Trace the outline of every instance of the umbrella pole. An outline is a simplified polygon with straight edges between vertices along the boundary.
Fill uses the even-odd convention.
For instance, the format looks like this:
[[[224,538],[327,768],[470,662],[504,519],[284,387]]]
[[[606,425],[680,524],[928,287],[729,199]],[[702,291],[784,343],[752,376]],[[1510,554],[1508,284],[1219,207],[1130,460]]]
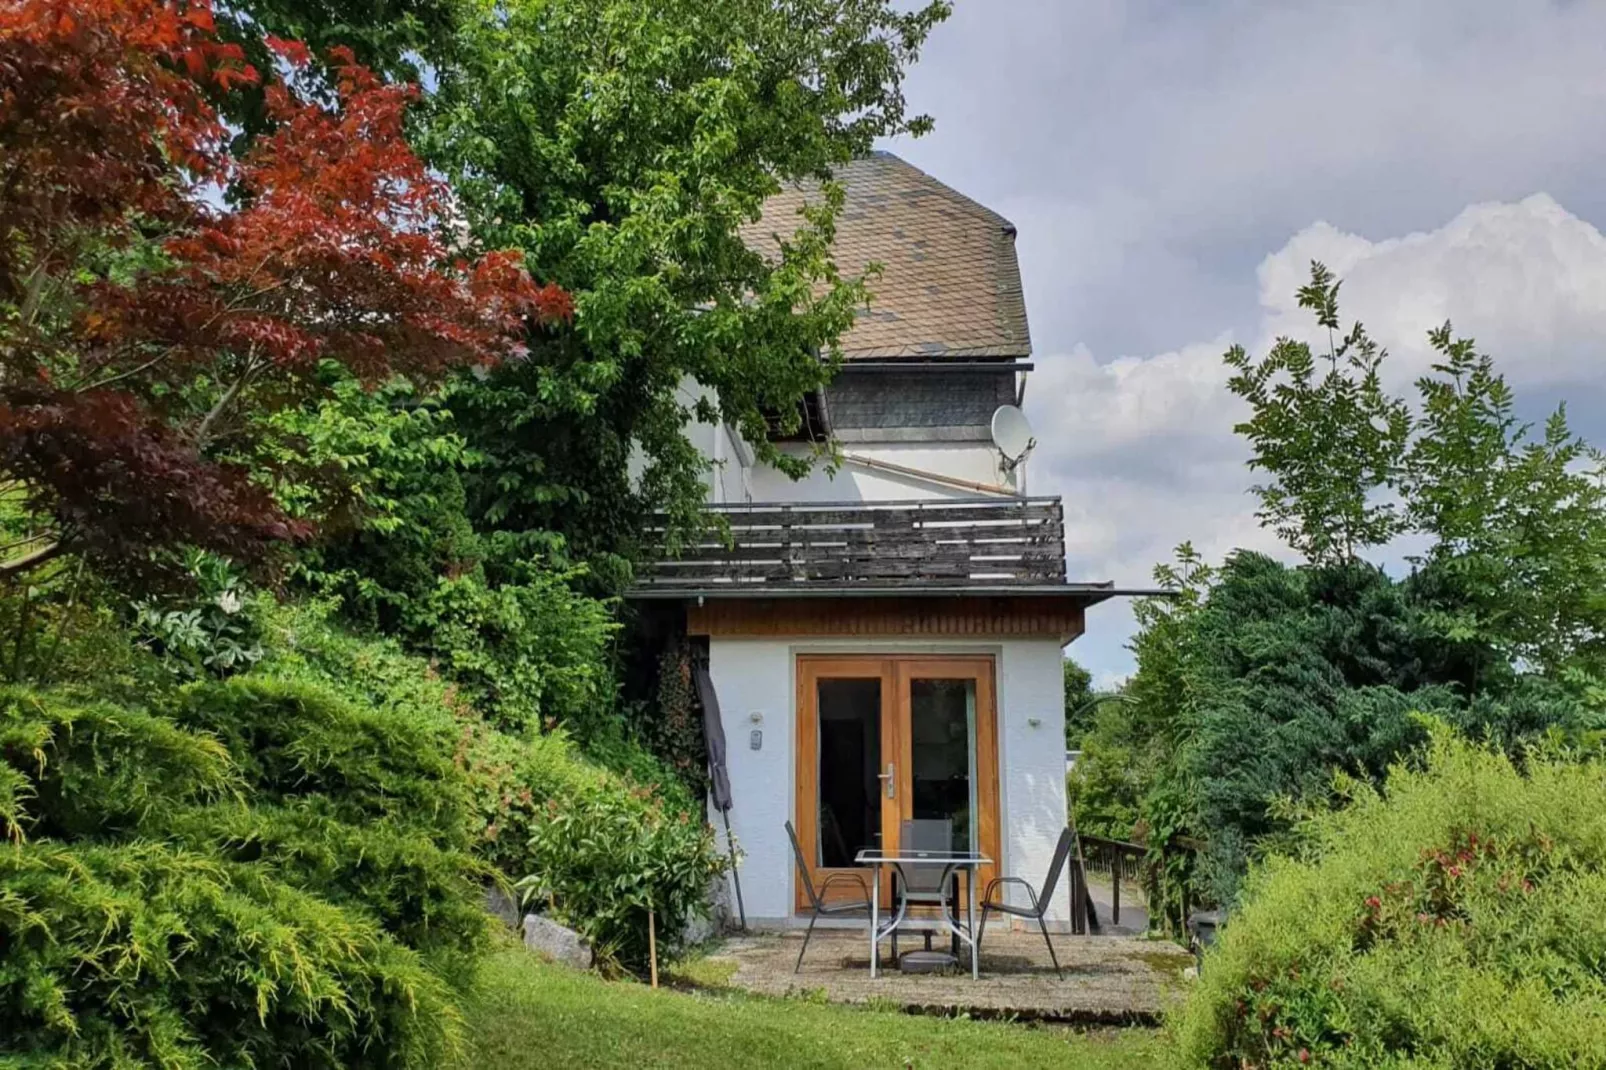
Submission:
[[[722,811],[724,825],[731,862],[731,874],[738,906],[741,931],[745,932],[747,928],[745,917],[745,910],[739,878],[736,855],[729,818],[729,809]]]

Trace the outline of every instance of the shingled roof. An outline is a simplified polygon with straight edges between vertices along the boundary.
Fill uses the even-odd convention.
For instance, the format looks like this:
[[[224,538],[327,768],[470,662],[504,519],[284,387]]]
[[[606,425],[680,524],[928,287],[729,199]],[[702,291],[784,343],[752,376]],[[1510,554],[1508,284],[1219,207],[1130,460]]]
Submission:
[[[841,342],[848,359],[1018,357],[1030,356],[1030,338],[1015,245],[1015,227],[1003,217],[964,196],[890,153],[877,152],[835,170],[845,193],[845,206],[837,222],[834,256],[840,271],[849,276],[862,274],[871,263],[881,264],[881,276],[871,281],[872,301]],[[797,226],[800,206],[818,196],[817,186],[787,189],[766,202],[761,221],[744,229],[744,239],[755,249],[773,249],[775,233],[788,234]]]

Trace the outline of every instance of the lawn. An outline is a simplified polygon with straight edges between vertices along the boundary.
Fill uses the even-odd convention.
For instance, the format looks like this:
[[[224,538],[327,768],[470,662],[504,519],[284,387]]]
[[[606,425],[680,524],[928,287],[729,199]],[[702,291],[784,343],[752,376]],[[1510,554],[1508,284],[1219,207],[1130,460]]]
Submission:
[[[840,1007],[805,1001],[651,989],[639,983],[613,982],[542,963],[523,950],[506,950],[487,961],[476,1001],[468,1008],[470,1032],[477,1047],[469,1064],[472,1070],[516,1070],[539,1067],[720,1070],[731,1068],[1011,1068],[1053,1067],[1061,1069],[1147,1067],[1159,1058],[1158,1042],[1145,1031],[1089,1036],[1058,1029],[914,1016],[892,1011]]]

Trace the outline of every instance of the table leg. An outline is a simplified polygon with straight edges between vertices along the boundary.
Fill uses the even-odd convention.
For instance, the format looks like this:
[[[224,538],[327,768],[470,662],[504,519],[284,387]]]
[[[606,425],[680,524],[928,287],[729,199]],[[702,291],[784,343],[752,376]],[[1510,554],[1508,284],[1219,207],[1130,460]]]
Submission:
[[[973,867],[967,866],[966,871],[967,896],[966,901],[971,963],[973,980],[979,980],[979,967],[975,923],[975,905],[974,901],[975,871]]]
[[[878,938],[879,918],[879,893],[881,874],[881,867],[878,862],[873,868],[871,905],[870,946],[870,976],[873,981],[878,975],[878,950],[879,942]]]

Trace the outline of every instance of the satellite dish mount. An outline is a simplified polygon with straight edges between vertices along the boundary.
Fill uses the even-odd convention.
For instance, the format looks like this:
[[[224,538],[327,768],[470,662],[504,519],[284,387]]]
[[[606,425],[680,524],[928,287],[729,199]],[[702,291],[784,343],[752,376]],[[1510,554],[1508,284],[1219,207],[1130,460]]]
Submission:
[[[1005,405],[996,409],[991,419],[991,438],[1003,457],[1002,468],[1007,473],[1012,472],[1021,465],[1037,444],[1031,426],[1024,414],[1017,406]]]

